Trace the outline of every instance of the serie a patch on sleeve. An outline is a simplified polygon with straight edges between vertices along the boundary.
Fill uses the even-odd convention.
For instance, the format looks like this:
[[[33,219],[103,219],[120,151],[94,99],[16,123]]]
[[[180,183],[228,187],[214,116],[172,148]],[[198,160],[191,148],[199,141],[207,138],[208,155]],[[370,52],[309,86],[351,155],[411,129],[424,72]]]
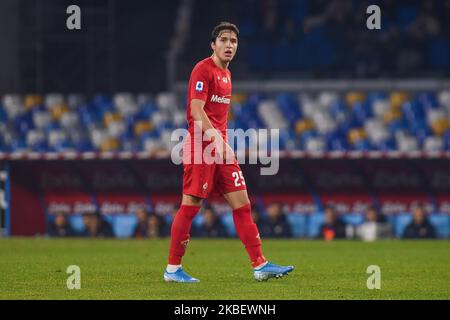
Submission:
[[[201,81],[197,81],[195,89],[197,89],[195,90],[199,92],[203,91],[203,82]]]

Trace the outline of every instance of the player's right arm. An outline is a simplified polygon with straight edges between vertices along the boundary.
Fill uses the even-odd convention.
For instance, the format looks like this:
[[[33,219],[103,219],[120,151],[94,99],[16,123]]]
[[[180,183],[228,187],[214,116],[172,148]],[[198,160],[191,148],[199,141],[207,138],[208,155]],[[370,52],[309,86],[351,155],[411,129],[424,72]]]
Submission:
[[[190,101],[190,113],[195,125],[201,124],[201,129],[211,141],[215,141],[217,152],[225,159],[231,158],[233,154],[231,147],[224,141],[220,132],[214,128],[204,109],[208,96],[209,90],[209,86],[211,79],[211,72],[202,64],[197,64],[194,68],[191,74],[189,91],[191,100]]]
[[[201,124],[201,129],[212,142],[213,140],[216,144],[217,152],[225,159],[231,159],[234,153],[230,146],[223,139],[221,134],[218,130],[214,128],[205,111],[204,112],[205,101],[200,99],[192,99],[190,105],[190,114],[194,121],[194,125],[198,125]]]

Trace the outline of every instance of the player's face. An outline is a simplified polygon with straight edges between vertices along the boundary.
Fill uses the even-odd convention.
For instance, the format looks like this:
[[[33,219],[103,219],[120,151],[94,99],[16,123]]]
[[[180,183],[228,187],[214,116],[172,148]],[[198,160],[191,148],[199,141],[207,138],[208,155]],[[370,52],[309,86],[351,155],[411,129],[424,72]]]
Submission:
[[[222,61],[226,62],[230,62],[233,58],[236,53],[238,44],[238,40],[236,34],[232,31],[225,30],[221,32],[212,45],[212,49],[213,49],[217,57]]]

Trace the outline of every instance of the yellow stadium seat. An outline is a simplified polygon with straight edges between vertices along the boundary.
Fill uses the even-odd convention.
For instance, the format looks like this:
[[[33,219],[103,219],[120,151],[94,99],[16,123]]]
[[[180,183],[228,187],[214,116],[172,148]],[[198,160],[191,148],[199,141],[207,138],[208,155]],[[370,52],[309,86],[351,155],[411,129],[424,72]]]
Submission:
[[[115,151],[119,148],[119,143],[117,139],[113,138],[108,138],[103,141],[100,146],[100,149],[102,152]]]
[[[310,130],[314,128],[314,123],[309,119],[307,119],[297,120],[295,130],[297,134],[301,134],[306,131]]]
[[[405,92],[401,91],[395,91],[391,93],[389,99],[391,108],[395,109],[399,109],[403,103],[409,99],[409,95]]]
[[[351,144],[355,144],[358,141],[367,138],[367,134],[365,130],[361,128],[353,128],[355,129],[351,129],[348,134],[348,139]]]
[[[399,119],[402,117],[402,113],[400,109],[389,109],[391,110],[387,110],[383,115],[383,119],[386,124],[391,123],[391,122]]]
[[[134,126],[134,132],[136,136],[139,136],[146,132],[152,131],[154,127],[153,123],[149,121],[138,121]]]
[[[364,93],[360,92],[348,92],[346,95],[345,99],[348,106],[353,106],[353,104],[358,102],[362,102],[366,99],[366,95]]]
[[[24,103],[26,110],[28,110],[32,108],[43,104],[43,100],[42,96],[35,94],[29,94],[25,96]]]
[[[450,123],[448,119],[446,118],[442,118],[434,121],[431,125],[432,130],[435,135],[437,135],[442,136],[450,127]]]
[[[104,116],[104,122],[105,126],[107,126],[111,123],[113,122],[120,121],[122,119],[121,115],[117,113],[107,112],[106,112]]]
[[[246,101],[247,99],[247,95],[245,94],[240,93],[236,93],[231,96],[231,103],[242,103]]]
[[[55,120],[59,121],[62,115],[68,111],[69,109],[67,105],[63,103],[64,104],[57,104],[53,106],[50,110],[51,111],[52,119]]]

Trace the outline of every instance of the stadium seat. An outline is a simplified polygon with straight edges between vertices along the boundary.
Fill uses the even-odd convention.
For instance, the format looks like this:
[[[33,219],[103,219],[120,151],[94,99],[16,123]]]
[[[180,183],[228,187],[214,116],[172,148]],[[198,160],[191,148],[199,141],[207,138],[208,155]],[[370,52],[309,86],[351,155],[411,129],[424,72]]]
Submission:
[[[227,231],[228,235],[232,236],[236,236],[237,235],[236,230],[234,224],[233,217],[232,213],[226,213],[220,216],[221,220],[225,227]]]
[[[440,238],[449,238],[450,236],[450,216],[446,214],[430,214],[429,219],[430,223],[435,227],[437,236]]]
[[[354,226],[356,226],[362,224],[364,221],[364,215],[359,213],[354,213],[350,214],[346,214],[342,215],[342,219],[345,224],[350,224]]]
[[[136,226],[138,221],[136,216],[131,214],[122,214],[118,215],[114,215],[112,220],[112,224],[114,235],[119,238],[128,238],[132,236],[133,234],[134,229]]]
[[[194,226],[199,227],[203,224],[204,219],[202,214],[200,213],[198,213],[193,220],[192,223]]]
[[[448,58],[450,55],[450,44],[448,40],[440,39],[436,39],[431,42],[428,53],[428,58],[431,65],[436,68],[447,68],[450,66],[450,62]]]
[[[307,236],[311,238],[316,238],[319,234],[321,225],[325,222],[325,217],[323,213],[320,212],[309,215],[307,221],[308,225],[308,229]]]
[[[287,216],[288,221],[291,227],[292,231],[294,237],[305,237],[307,233],[307,216],[304,214],[292,213],[288,213]]]
[[[402,238],[404,231],[408,224],[412,221],[412,217],[410,213],[405,213],[401,214],[398,214],[395,218],[394,232],[396,237],[398,238]]]
[[[69,222],[71,226],[76,233],[80,233],[84,231],[84,226],[83,219],[82,215],[78,214],[73,214],[69,216]]]

